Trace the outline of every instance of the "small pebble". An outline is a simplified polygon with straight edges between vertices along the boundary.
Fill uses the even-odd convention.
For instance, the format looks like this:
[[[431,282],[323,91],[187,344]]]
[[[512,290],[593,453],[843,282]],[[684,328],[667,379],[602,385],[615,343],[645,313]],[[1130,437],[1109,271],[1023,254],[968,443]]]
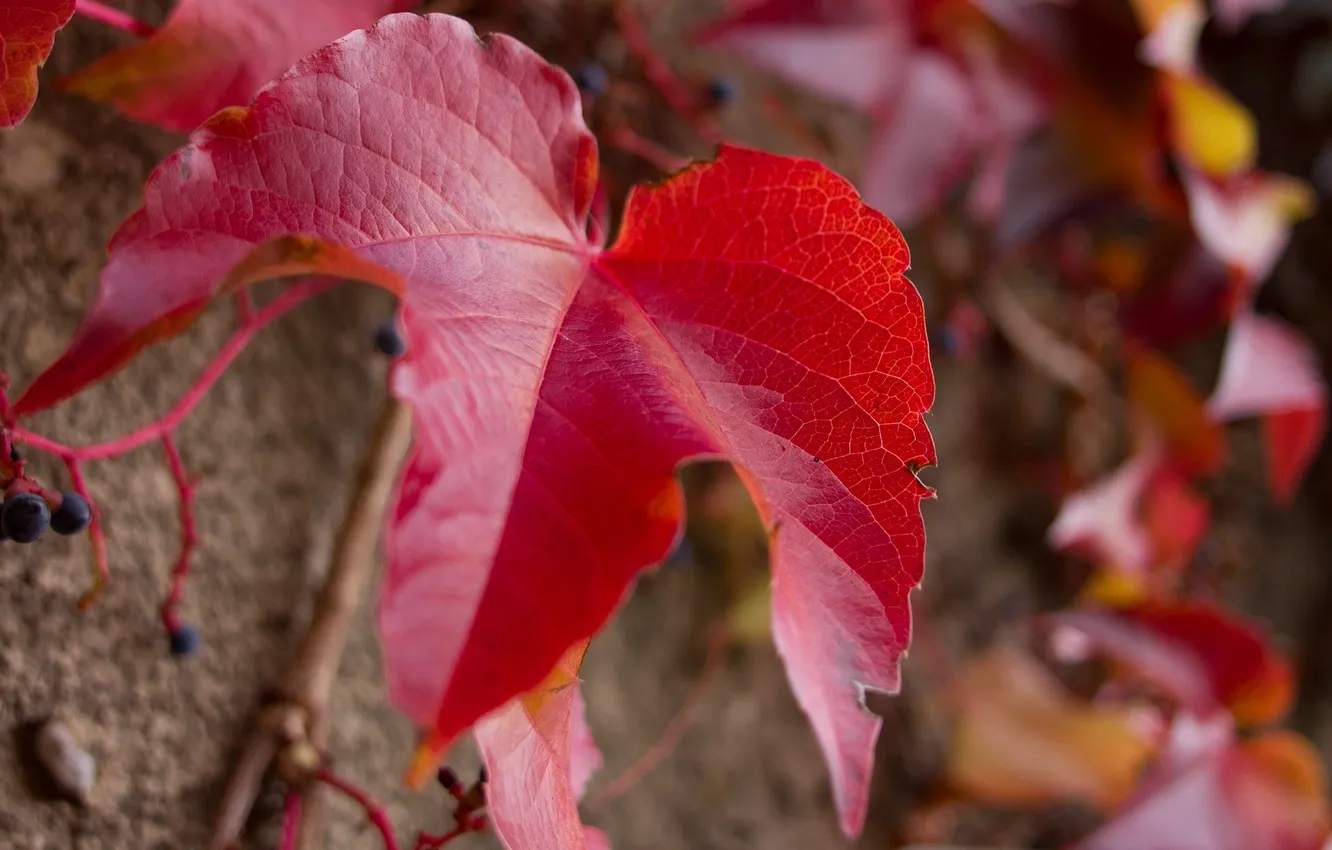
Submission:
[[[79,803],[86,804],[96,778],[96,762],[93,756],[81,747],[63,722],[53,719],[43,724],[36,734],[35,748],[38,759],[60,790]]]

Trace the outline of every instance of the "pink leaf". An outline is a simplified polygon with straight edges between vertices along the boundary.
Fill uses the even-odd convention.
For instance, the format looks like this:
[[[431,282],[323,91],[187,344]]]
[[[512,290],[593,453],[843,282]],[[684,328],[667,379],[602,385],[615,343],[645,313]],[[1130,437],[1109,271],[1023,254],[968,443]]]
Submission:
[[[608,850],[610,844],[603,833],[581,825],[577,804],[592,773],[602,760],[586,724],[581,688],[574,678],[582,656],[582,645],[566,656],[544,688],[511,702],[479,721],[474,733],[490,777],[486,792],[492,828],[508,850],[532,850],[555,847],[565,850]]]
[[[1208,403],[1209,412],[1220,421],[1259,416],[1263,417],[1264,439],[1267,449],[1269,482],[1274,496],[1282,502],[1289,499],[1320,445],[1326,424],[1326,388],[1313,351],[1295,329],[1275,319],[1245,311],[1234,320],[1228,339],[1218,386]]]
[[[1245,311],[1234,319],[1228,337],[1217,387],[1208,403],[1208,411],[1221,421],[1258,416],[1272,412],[1321,408],[1326,405],[1326,389],[1313,350],[1294,328],[1279,320]]]
[[[464,21],[402,14],[315,53],[259,95],[253,107],[222,112],[154,173],[145,204],[116,234],[99,302],[87,324],[103,332],[84,354],[119,346],[183,308],[195,309],[224,282],[312,272],[368,280],[401,294],[410,355],[395,368],[394,391],[414,409],[416,444],[388,529],[379,619],[391,696],[403,711],[432,730],[418,768],[463,730],[537,686],[567,648],[600,630],[641,569],[664,558],[678,534],[682,506],[675,468],[697,457],[726,457],[739,462],[773,532],[774,618],[793,686],[829,762],[843,829],[854,834],[862,824],[878,719],[858,703],[865,689],[895,690],[910,631],[908,598],[924,568],[918,468],[935,460],[924,418],[934,392],[920,297],[903,275],[909,257],[900,233],[838,177],[816,163],[724,146],[718,158],[630,196],[616,245],[604,252],[585,237],[597,178],[594,140],[582,122],[580,97],[568,76],[506,36],[480,43]],[[96,377],[53,369],[28,390],[37,399],[62,398]],[[490,742],[494,758],[549,745],[509,734]]]
[[[1223,181],[1215,180],[1187,169],[1183,173],[1193,227],[1200,241],[1216,256],[1241,272],[1250,283],[1257,284],[1266,279],[1287,246],[1293,224],[1305,215],[1313,204],[1310,190],[1303,183],[1283,175],[1254,172]]]
[[[1050,544],[1056,548],[1082,550],[1116,568],[1131,571],[1141,571],[1150,566],[1151,542],[1139,516],[1139,503],[1146,485],[1162,461],[1158,451],[1148,451],[1134,457],[1101,481],[1066,498],[1047,534]]]
[[[1223,714],[1208,722],[1183,716],[1172,727],[1169,748],[1160,765],[1145,777],[1133,798],[1119,815],[1075,846],[1074,850],[1318,850],[1328,838],[1326,787],[1318,754],[1308,742],[1289,732],[1274,732],[1244,743],[1237,742]]]
[[[982,106],[977,100],[970,80],[956,64],[933,50],[916,51],[908,61],[904,82],[878,114],[879,129],[864,168],[863,186],[866,200],[897,221],[916,221],[942,203],[948,191],[971,167],[984,136],[976,118]]]
[[[0,0],[0,127],[13,127],[27,117],[37,96],[38,84],[37,73],[53,49],[55,34],[67,24],[74,14],[75,0]]]
[[[874,0],[840,0],[836,2],[812,2],[808,0],[770,0],[747,7],[699,33],[699,39],[728,49],[752,63],[820,95],[869,111],[896,89],[905,70],[906,51],[910,50],[907,21],[888,4]]]
[[[759,66],[821,94],[845,101],[874,114],[876,138],[863,169],[864,195],[871,204],[901,224],[912,224],[942,203],[954,187],[980,163],[980,177],[971,203],[981,216],[994,216],[1000,207],[1006,172],[1020,139],[1032,131],[1044,113],[1044,98],[1002,61],[987,36],[971,39],[973,25],[983,30],[988,23],[968,21],[948,28],[942,37],[931,26],[928,7],[911,8],[870,0],[830,3],[807,0],[767,0],[747,8],[702,33],[702,39],[728,47]]]
[[[69,90],[115,106],[128,117],[188,133],[221,108],[247,104],[259,89],[275,79],[304,55],[356,29],[366,27],[385,14],[415,7],[418,0],[180,0],[163,26],[150,39],[113,53],[61,82]]]

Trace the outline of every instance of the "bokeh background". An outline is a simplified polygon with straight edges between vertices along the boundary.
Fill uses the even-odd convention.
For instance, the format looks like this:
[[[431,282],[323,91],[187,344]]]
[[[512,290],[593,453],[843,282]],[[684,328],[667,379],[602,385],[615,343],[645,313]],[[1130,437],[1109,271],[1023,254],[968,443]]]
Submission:
[[[114,586],[91,612],[74,609],[89,577],[82,540],[0,549],[0,729],[0,846],[20,848],[171,848],[199,846],[259,693],[281,671],[307,617],[385,370],[369,341],[392,302],[366,289],[340,288],[264,333],[181,430],[187,464],[204,475],[197,508],[202,539],[187,609],[207,640],[198,658],[170,659],[155,612],[177,544],[175,487],[155,447],[87,470],[110,532]],[[913,843],[1038,848],[1067,846],[1098,823],[1091,806],[1051,799],[1021,806],[946,793],[958,719],[952,693],[973,660],[997,645],[1025,644],[1032,615],[1075,605],[1105,560],[1052,547],[1048,532],[1068,495],[1105,477],[1134,451],[1133,405],[1098,405],[1073,391],[995,319],[982,257],[993,248],[959,188],[905,229],[933,335],[939,396],[930,420],[941,465],[921,475],[940,495],[924,506],[928,537],[927,579],[914,599],[920,625],[900,696],[872,702],[885,718],[868,826],[857,847],[897,847]],[[606,828],[616,848],[817,848],[847,846],[836,827],[824,765],[763,629],[764,546],[745,496],[724,466],[686,472],[692,499],[689,544],[672,562],[648,576],[591,651],[584,672],[591,725],[607,761],[589,793],[588,820]],[[0,364],[21,384],[57,356],[92,297],[110,233],[139,204],[146,175],[181,139],[58,91],[53,81],[132,39],[78,18],[60,36],[31,119],[0,137]],[[1192,483],[1212,515],[1205,533],[1169,574],[1175,591],[1220,601],[1259,622],[1294,666],[1295,697],[1285,724],[1332,752],[1332,576],[1328,575],[1330,468],[1320,451],[1288,504],[1269,494],[1260,428],[1249,422],[1225,428],[1226,461]],[[1135,329],[1183,322],[1154,296],[1204,288],[1195,317],[1212,309],[1218,288],[1182,272],[1198,245],[1188,220],[1134,213],[1134,201],[1097,199],[1060,215],[1002,263],[1004,295],[1099,370],[1116,398],[1124,394],[1126,351]],[[1292,0],[1227,32],[1212,20],[1200,35],[1200,66],[1257,119],[1257,168],[1303,179],[1320,201],[1332,193],[1332,3]],[[612,200],[637,181],[661,176],[661,159],[708,155],[709,142],[648,83],[604,0],[457,0],[428,6],[468,17],[482,30],[510,31],[571,72],[597,64],[610,88],[589,107]],[[643,0],[639,11],[653,46],[691,90],[726,94],[704,110],[731,142],[821,159],[855,180],[863,175],[880,118],[822,99],[721,49],[699,46],[692,33],[728,12],[724,2]],[[445,825],[450,807],[439,788],[409,795],[397,786],[413,733],[386,703],[371,623],[364,615],[339,674],[331,748],[340,771],[384,799],[403,836]],[[127,371],[33,424],[69,443],[115,435],[146,421],[180,395],[229,332],[225,314],[143,357]],[[1326,366],[1332,353],[1332,257],[1328,215],[1321,205],[1291,230],[1290,245],[1257,296],[1258,310],[1290,322]],[[23,724],[52,715],[62,717],[98,760],[100,778],[86,807],[35,794],[21,757]],[[1130,6],[1108,0],[1070,0],[1059,7],[1091,6],[1109,22],[1084,58],[1111,91],[1151,72],[1135,57],[1141,33]],[[1203,398],[1216,383],[1226,337],[1224,320],[1204,321],[1190,339],[1160,349]],[[601,806],[597,796],[656,743],[674,719],[679,735],[661,765]],[[336,805],[329,848],[374,847],[377,840],[357,810]],[[267,795],[253,821],[253,847],[274,847],[281,795]],[[161,22],[170,4],[132,0],[122,6],[148,22]],[[1083,251],[1094,281],[1070,280],[1067,253]],[[465,774],[477,763],[464,748],[451,761]],[[37,471],[59,481],[57,465],[35,457]],[[914,131],[931,144],[935,130],[925,121]],[[1018,231],[1027,218],[999,214]]]

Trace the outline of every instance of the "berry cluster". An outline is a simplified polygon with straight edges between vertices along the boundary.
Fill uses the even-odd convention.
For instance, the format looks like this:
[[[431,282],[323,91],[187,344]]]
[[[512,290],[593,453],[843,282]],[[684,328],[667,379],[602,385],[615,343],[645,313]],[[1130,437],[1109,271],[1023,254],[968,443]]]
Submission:
[[[480,769],[476,780],[469,785],[464,785],[456,771],[447,766],[441,767],[437,774],[438,781],[454,800],[456,804],[453,815],[456,828],[449,836],[471,832],[483,832],[488,826],[486,793],[489,779],[487,768],[483,765]],[[441,846],[440,838],[423,834],[418,842],[418,847],[430,847]]]
[[[60,535],[73,535],[85,531],[92,519],[91,507],[85,497],[73,492],[58,493],[46,490],[25,477],[12,480],[5,489],[3,502],[0,506],[0,542],[9,541],[22,544],[34,543],[49,529]]]

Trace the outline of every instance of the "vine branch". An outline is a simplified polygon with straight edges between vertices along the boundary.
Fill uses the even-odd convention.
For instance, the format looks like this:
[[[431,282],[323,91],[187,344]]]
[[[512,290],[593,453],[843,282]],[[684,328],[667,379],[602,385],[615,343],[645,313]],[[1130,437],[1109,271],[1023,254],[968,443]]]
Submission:
[[[208,846],[209,850],[226,850],[238,840],[269,766],[282,752],[297,756],[298,766],[312,760],[312,773],[296,780],[317,779],[328,730],[327,711],[332,687],[358,605],[372,573],[376,545],[398,471],[410,445],[411,421],[408,409],[386,393],[373,433],[363,454],[357,480],[334,550],[331,565],[307,631],[275,696],[263,710],[225,790]],[[297,847],[318,846],[320,807],[310,785],[301,807]]]

